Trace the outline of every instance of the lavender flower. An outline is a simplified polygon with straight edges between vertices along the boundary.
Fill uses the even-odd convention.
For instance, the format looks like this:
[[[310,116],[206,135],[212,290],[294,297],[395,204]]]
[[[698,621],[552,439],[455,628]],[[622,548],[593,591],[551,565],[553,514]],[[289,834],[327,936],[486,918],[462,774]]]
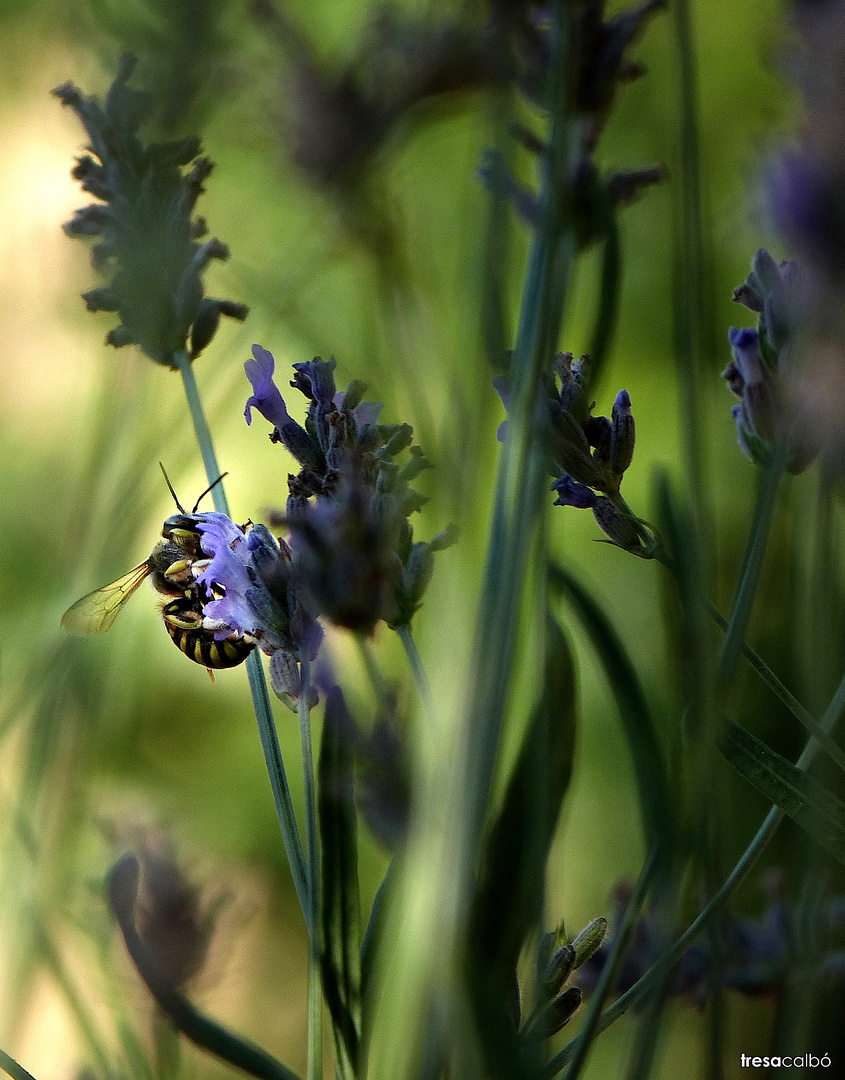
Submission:
[[[428,464],[420,448],[413,446],[410,425],[378,425],[381,405],[361,401],[367,387],[355,381],[343,392],[336,391],[334,358],[294,364],[293,386],[310,402],[304,427],[292,420],[273,378],[275,363],[271,353],[256,344],[245,369],[253,389],[244,414],[249,423],[253,406],[275,427],[271,438],[284,444],[303,466],[297,476],[289,477],[285,523],[292,531],[290,571],[308,608],[345,628],[369,634],[380,619],[392,626],[406,625],[419,605],[432,570],[433,553],[453,541],[448,531],[427,543],[415,543],[408,517],[426,502],[410,483]],[[402,465],[395,459],[407,450],[411,457]]]
[[[136,59],[125,55],[103,105],[68,82],[54,90],[56,96],[76,113],[89,136],[91,153],[80,157],[72,173],[84,190],[100,201],[80,209],[64,227],[68,235],[81,238],[100,237],[91,254],[94,268],[108,277],[107,285],[87,291],[83,297],[89,310],[116,312],[121,322],[107,334],[107,342],[116,347],[135,343],[154,361],[175,368],[174,354],[187,348],[194,359],[212,340],[222,314],[243,321],[249,310],[242,304],[205,297],[202,275],[211,259],[228,259],[229,249],[215,238],[199,242],[206,232],[203,218],[190,218],[212,166],[207,158],[199,157],[200,141],[194,137],[171,143],[143,145],[136,134],[153,107],[149,96],[127,86]]]
[[[555,377],[544,380],[538,403],[538,413],[546,413],[545,436],[549,470],[556,478],[550,488],[558,494],[554,505],[592,509],[597,522],[612,543],[645,558],[653,557],[643,542],[644,525],[629,512],[619,493],[622,478],[633,460],[636,434],[630,396],[627,390],[620,390],[613,404],[611,418],[593,415],[589,397],[587,373],[590,357],[584,356],[574,362],[571,353],[561,353],[555,359]],[[507,378],[496,378],[493,384],[505,407],[509,406],[510,390]],[[497,437],[503,441],[507,420],[499,428]]]
[[[277,542],[263,525],[256,525],[248,532],[221,513],[208,512],[197,523],[202,549],[210,558],[196,579],[212,598],[203,606],[203,614],[218,637],[228,636],[233,630],[252,636],[260,648],[271,657],[271,679],[277,694],[289,703],[297,697],[299,686],[299,659],[304,650],[311,660],[315,659],[322,639],[322,630],[303,604],[292,575],[290,549],[284,541]]]
[[[760,250],[754,257],[750,274],[744,283],[734,291],[734,299],[758,314],[758,328],[731,328],[728,335],[732,350],[732,360],[721,375],[740,401],[731,411],[736,423],[739,445],[748,458],[759,465],[766,466],[771,460],[774,446],[782,444],[786,453],[786,469],[796,473],[806,468],[819,451],[819,443],[813,436],[813,425],[802,421],[800,404],[794,389],[790,360],[794,352],[793,343],[800,329],[805,309],[805,284],[795,264],[786,262],[778,264],[766,250]]]

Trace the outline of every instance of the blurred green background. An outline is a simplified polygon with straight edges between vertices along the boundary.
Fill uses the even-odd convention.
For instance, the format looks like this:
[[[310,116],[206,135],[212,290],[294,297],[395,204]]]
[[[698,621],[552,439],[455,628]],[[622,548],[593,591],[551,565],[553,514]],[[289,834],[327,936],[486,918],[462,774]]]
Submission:
[[[84,133],[49,91],[69,78],[87,93],[104,93],[121,50],[132,48],[153,85],[176,93],[171,134],[199,133],[216,167],[198,208],[233,256],[209,271],[209,292],[250,304],[247,324],[226,323],[196,366],[235,518],[257,520],[284,501],[290,462],[259,419],[248,429],[241,414],[249,389],[241,367],[255,341],[274,351],[283,386],[286,365],[318,355],[338,357],[338,385],[363,378],[388,422],[409,422],[437,468],[422,480],[430,500],[415,528],[424,539],[456,520],[461,543],[442,555],[415,633],[438,692],[461,695],[503,416],[482,342],[488,200],[476,170],[493,137],[494,103],[480,90],[451,95],[402,119],[375,152],[357,185],[322,185],[290,159],[291,125],[318,143],[326,134],[291,74],[291,55],[266,17],[235,0],[195,6],[209,32],[191,31],[175,45],[162,13],[180,6],[119,0],[1,2],[0,7],[0,437],[4,467],[0,473],[0,694],[2,701],[0,924],[0,1043],[42,1080],[75,1076],[86,1052],[43,942],[46,935],[94,1015],[104,1019],[116,999],[142,1029],[152,1013],[111,932],[99,882],[120,848],[148,832],[172,836],[196,880],[216,881],[232,896],[195,998],[301,1071],[305,1054],[305,939],[279,837],[242,668],[209,677],[175,651],[161,627],[154,594],[144,587],[107,637],[68,642],[57,625],[67,604],[146,558],[171,507],[157,463],[162,460],[184,504],[206,487],[178,377],[129,350],[104,346],[109,316],[87,314],[78,294],[97,283],[85,245],[66,238],[59,227],[86,198],[68,175]],[[712,332],[705,432],[722,606],[729,602],[749,519],[756,475],[735,443],[730,395],[722,381],[729,324],[751,322],[729,299],[758,246],[782,256],[754,188],[767,150],[794,118],[795,107],[777,66],[786,35],[780,4],[708,0],[695,6]],[[678,70],[672,20],[656,18],[635,51],[649,73],[623,91],[598,153],[606,168],[664,163],[670,179],[621,215],[624,279],[618,328],[597,396],[597,412],[608,414],[618,388],[629,389],[637,423],[637,454],[624,482],[627,502],[648,518],[655,470],[681,476],[672,283],[678,140]],[[575,776],[549,871],[549,913],[575,928],[610,910],[613,884],[636,876],[642,855],[634,790],[624,740],[592,655],[573,630],[580,667],[582,713]],[[553,514],[553,547],[601,599],[627,644],[666,730],[679,721],[662,626],[666,586],[662,570],[600,543],[591,515],[568,508]],[[755,640],[771,666],[798,692],[812,667],[797,601],[807,540],[796,528],[812,498],[812,481],[793,484],[756,618]],[[374,14],[364,0],[290,0],[285,10],[327,72],[353,58]],[[700,1013],[675,1005],[661,1075],[703,1076]],[[578,354],[588,348],[598,264],[591,254],[579,266],[561,346]],[[724,866],[731,866],[766,808],[724,769],[733,814],[725,825]],[[796,750],[800,736],[750,683],[742,688],[738,719],[754,717],[783,754]],[[731,1016],[731,1060],[764,1046],[771,1007],[737,1002]],[[519,299],[528,229],[513,222],[500,239],[512,330]],[[586,1076],[617,1076],[628,1031],[625,1020],[600,1039]],[[382,628],[375,648],[410,709],[414,693],[395,640]],[[330,642],[363,713],[370,703],[356,653],[338,636]],[[296,722],[280,707],[279,726],[295,796],[301,789]],[[368,841],[363,890],[368,904],[387,860],[374,841]],[[396,4],[430,22],[454,18],[458,5]],[[758,878],[739,895],[739,908],[756,915],[765,903]],[[786,829],[769,861],[786,859],[796,837]],[[188,1049],[196,1075],[224,1075]],[[113,956],[112,974],[103,975],[100,954]]]

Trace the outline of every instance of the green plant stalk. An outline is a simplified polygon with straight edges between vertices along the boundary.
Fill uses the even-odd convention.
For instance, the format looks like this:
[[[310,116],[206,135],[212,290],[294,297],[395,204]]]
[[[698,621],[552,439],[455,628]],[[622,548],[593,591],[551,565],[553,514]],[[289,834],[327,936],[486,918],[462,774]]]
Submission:
[[[422,705],[424,714],[429,724],[433,724],[433,702],[431,688],[409,624],[396,627],[412,672]]]
[[[310,715],[310,659],[306,648],[300,651],[301,678],[297,706],[299,722],[303,770],[309,897],[309,910],[307,920],[310,925],[308,975],[308,1080],[322,1080],[323,1072],[322,1058],[321,955],[320,917],[321,895],[316,793]]]
[[[249,683],[264,756],[278,818],[294,884],[309,934],[312,939],[318,928],[311,922],[311,906],[305,858],[272,713],[265,675],[258,650],[253,650],[246,662]],[[182,377],[191,416],[209,484],[213,484],[221,475],[210,431],[205,416],[191,365],[184,350],[179,350],[173,356]],[[228,504],[222,483],[215,483],[211,493],[215,510],[229,516]]]
[[[0,1050],[0,1067],[14,1080],[35,1080],[35,1078],[24,1068],[4,1051]]]
[[[774,452],[772,464],[762,472],[752,527],[748,542],[740,581],[729,618],[724,638],[717,662],[717,695],[722,708],[726,705],[746,633],[757,588],[780,485],[784,474],[784,449],[780,449]]]
[[[493,518],[464,707],[447,774],[431,748],[420,784],[431,789],[419,810],[409,842],[417,859],[408,858],[388,920],[395,946],[382,968],[375,1011],[385,1022],[375,1026],[367,1060],[370,1080],[410,1080],[418,1075],[432,1013],[428,1006],[434,985],[453,995],[450,1016],[460,1015],[461,958],[478,856],[509,695],[528,561],[543,506],[545,462],[537,440],[543,420],[536,415],[541,376],[548,370],[557,345],[575,249],[574,224],[566,218],[571,201],[566,198],[583,133],[565,98],[568,5],[561,0],[555,6],[559,46],[557,62],[551,64],[558,85],[552,88],[550,137],[541,186],[541,223],[532,241],[512,366],[512,403],[497,481]],[[431,940],[438,943],[438,964],[433,966]],[[399,982],[402,994],[391,989]],[[433,880],[441,883],[434,894]]]
[[[753,867],[771,840],[785,815],[776,807],[772,807],[752,840],[722,885],[688,928],[653,966],[602,1015],[595,1027],[595,1034],[602,1032],[621,1016],[650,989],[654,982],[668,972],[720,912]],[[842,679],[820,723],[823,730],[830,735],[845,712],[845,674]],[[553,1077],[565,1066],[575,1052],[578,1035],[557,1052],[549,1062],[548,1075]],[[821,748],[820,743],[810,736],[796,764],[803,773],[808,771]]]

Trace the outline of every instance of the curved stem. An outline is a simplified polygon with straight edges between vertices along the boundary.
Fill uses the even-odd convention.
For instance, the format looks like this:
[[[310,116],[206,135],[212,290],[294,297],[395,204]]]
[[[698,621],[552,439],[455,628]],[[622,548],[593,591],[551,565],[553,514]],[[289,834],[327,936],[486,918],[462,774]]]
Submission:
[[[310,937],[314,937],[317,927],[312,923],[308,881],[303,850],[272,712],[268,690],[260,655],[257,650],[253,650],[246,662],[249,684],[261,742],[277,814],[294,884]],[[221,472],[191,365],[184,350],[174,352],[174,361],[181,374],[196,436],[209,484],[213,484],[220,476]],[[229,516],[229,509],[222,481],[211,488],[214,509]]]
[[[260,1047],[233,1033],[197,1009],[163,974],[157,962],[140,937],[135,924],[134,912],[137,896],[140,867],[136,856],[129,854],[121,857],[110,872],[107,881],[110,904],[119,924],[129,954],[138,972],[158,1004],[175,1028],[196,1045],[260,1080],[300,1080],[296,1074]]]

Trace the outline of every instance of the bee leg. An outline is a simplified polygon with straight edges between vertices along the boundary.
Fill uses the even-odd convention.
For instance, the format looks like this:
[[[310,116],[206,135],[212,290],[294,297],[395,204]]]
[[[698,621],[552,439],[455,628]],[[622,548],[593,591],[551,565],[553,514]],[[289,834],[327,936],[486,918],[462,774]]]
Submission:
[[[194,576],[192,572],[193,560],[187,558],[174,561],[164,572],[164,577],[170,582],[176,585],[183,585],[188,586],[194,583]]]

